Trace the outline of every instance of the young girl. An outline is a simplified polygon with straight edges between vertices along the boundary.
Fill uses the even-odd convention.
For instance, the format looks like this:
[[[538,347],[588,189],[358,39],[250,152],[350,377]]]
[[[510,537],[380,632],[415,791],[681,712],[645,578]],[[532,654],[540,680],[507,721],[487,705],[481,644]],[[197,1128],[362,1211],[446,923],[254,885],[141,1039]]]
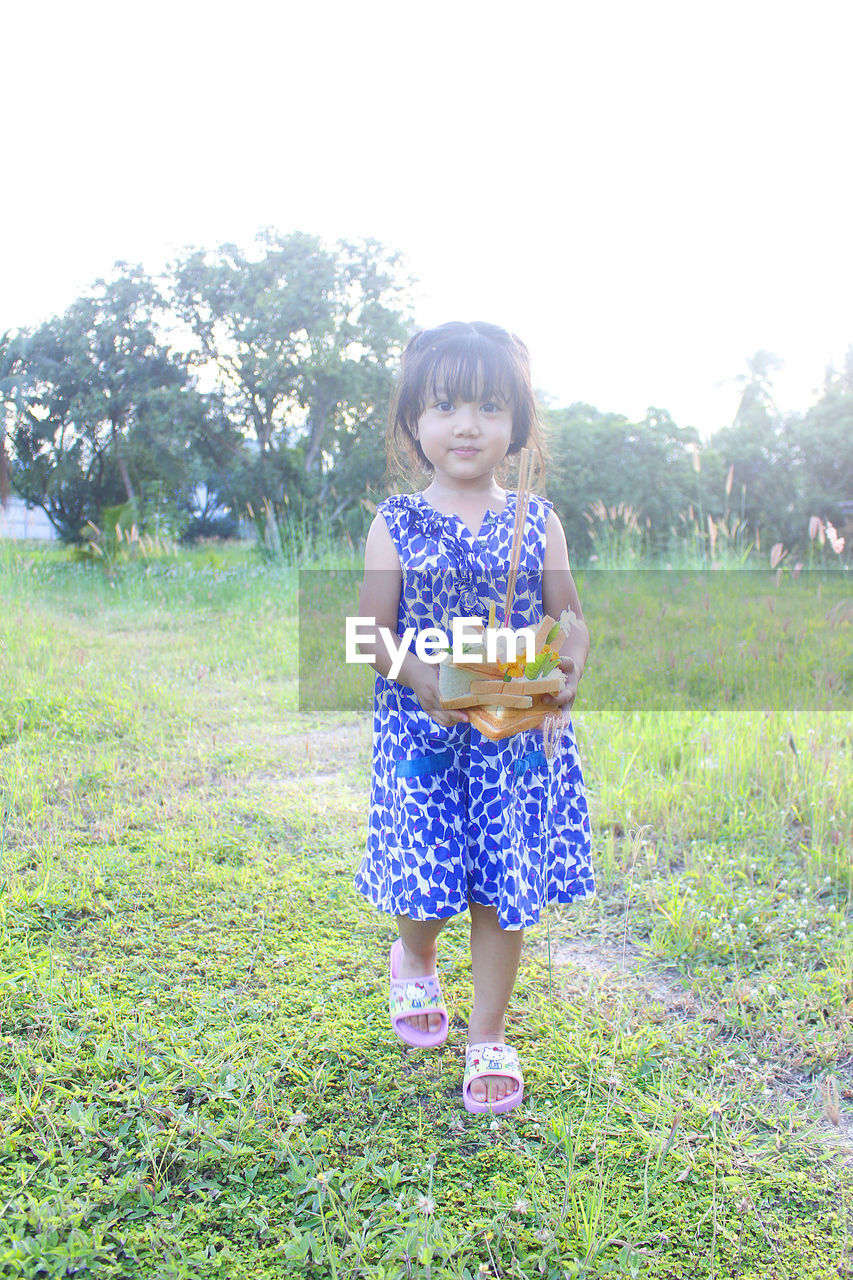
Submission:
[[[493,601],[500,617],[506,589],[517,498],[495,479],[504,461],[526,446],[541,456],[540,435],[526,347],[516,336],[488,323],[451,323],[415,334],[406,349],[389,423],[391,453],[401,444],[431,480],[423,492],[392,496],[379,505],[367,539],[359,615],[376,619],[375,643],[361,646],[376,655],[373,773],[367,849],[355,878],[356,887],[380,909],[396,917],[399,936],[390,953],[391,1025],[406,1044],[439,1046],[448,1036],[448,1018],[436,973],[436,939],[449,918],[468,909],[474,1000],[469,1022],[463,1100],[468,1111],[505,1111],[520,1105],[524,1087],[516,1050],[504,1044],[505,1014],[516,979],[524,928],[536,923],[546,902],[568,902],[594,893],[587,804],[574,735],[567,719],[588,656],[589,640],[569,566],[565,535],[550,502],[531,494],[510,627],[537,626],[545,612],[556,618],[567,608],[578,617],[560,651],[566,684],[553,703],[566,719],[549,786],[542,732],[523,732],[494,743],[470,725],[465,712],[444,709],[438,696],[439,667],[420,661],[411,645],[394,682],[387,678],[392,661],[377,628],[402,635],[407,627],[450,629],[454,616],[487,618]]]

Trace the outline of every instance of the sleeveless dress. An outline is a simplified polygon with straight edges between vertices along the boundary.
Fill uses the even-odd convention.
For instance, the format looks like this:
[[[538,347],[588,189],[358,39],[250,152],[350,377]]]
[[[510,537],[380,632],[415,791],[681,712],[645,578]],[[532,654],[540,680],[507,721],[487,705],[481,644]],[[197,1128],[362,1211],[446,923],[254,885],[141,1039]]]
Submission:
[[[587,799],[572,725],[566,726],[549,768],[541,731],[523,732],[494,743],[468,723],[442,727],[425,714],[411,689],[377,675],[374,696],[373,768],[367,847],[355,877],[355,887],[383,912],[420,919],[445,918],[467,910],[468,900],[496,907],[500,927],[519,930],[537,923],[546,902],[564,903],[595,894]],[[476,537],[457,516],[440,514],[422,494],[399,494],[378,505],[401,561],[403,576],[397,629],[439,627],[450,635],[453,616],[488,618],[491,600],[499,613],[505,598],[517,495],[508,492],[504,510],[488,511]],[[537,626],[542,617],[541,588],[548,501],[531,494],[511,618],[511,627]]]

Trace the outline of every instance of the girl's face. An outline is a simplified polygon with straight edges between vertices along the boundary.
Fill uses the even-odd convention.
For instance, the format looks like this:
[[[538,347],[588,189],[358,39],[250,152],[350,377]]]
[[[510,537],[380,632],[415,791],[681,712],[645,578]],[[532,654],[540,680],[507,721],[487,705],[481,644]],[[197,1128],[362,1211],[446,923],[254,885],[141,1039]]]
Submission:
[[[473,482],[491,475],[506,455],[512,439],[513,421],[512,405],[504,397],[489,393],[477,401],[453,402],[441,387],[428,395],[426,404],[417,422],[417,436],[423,453],[434,469],[435,477],[452,487],[464,488]]]

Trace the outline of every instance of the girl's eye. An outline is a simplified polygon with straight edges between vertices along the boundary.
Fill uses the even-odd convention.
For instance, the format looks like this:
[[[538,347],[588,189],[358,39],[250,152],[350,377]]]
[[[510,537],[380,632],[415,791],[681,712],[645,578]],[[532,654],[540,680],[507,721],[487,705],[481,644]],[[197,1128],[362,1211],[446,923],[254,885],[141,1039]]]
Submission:
[[[448,412],[452,410],[453,406],[451,402],[444,400],[437,402],[436,407],[439,411],[444,412]]]
[[[501,412],[501,407],[497,402],[489,401],[482,405],[483,411],[489,414]]]

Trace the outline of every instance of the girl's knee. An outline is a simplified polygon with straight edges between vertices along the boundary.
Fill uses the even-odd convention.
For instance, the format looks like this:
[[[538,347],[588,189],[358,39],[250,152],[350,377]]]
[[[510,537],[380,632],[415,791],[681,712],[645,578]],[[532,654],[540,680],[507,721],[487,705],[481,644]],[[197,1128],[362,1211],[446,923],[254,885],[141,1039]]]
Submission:
[[[469,898],[468,903],[469,912],[472,920],[492,921],[497,925],[497,908],[493,905],[480,904]]]
[[[501,926],[498,917],[497,908],[493,905],[484,905],[469,899],[468,904],[472,924],[481,925],[507,935],[511,934],[519,938],[523,936],[523,929],[506,929]]]

